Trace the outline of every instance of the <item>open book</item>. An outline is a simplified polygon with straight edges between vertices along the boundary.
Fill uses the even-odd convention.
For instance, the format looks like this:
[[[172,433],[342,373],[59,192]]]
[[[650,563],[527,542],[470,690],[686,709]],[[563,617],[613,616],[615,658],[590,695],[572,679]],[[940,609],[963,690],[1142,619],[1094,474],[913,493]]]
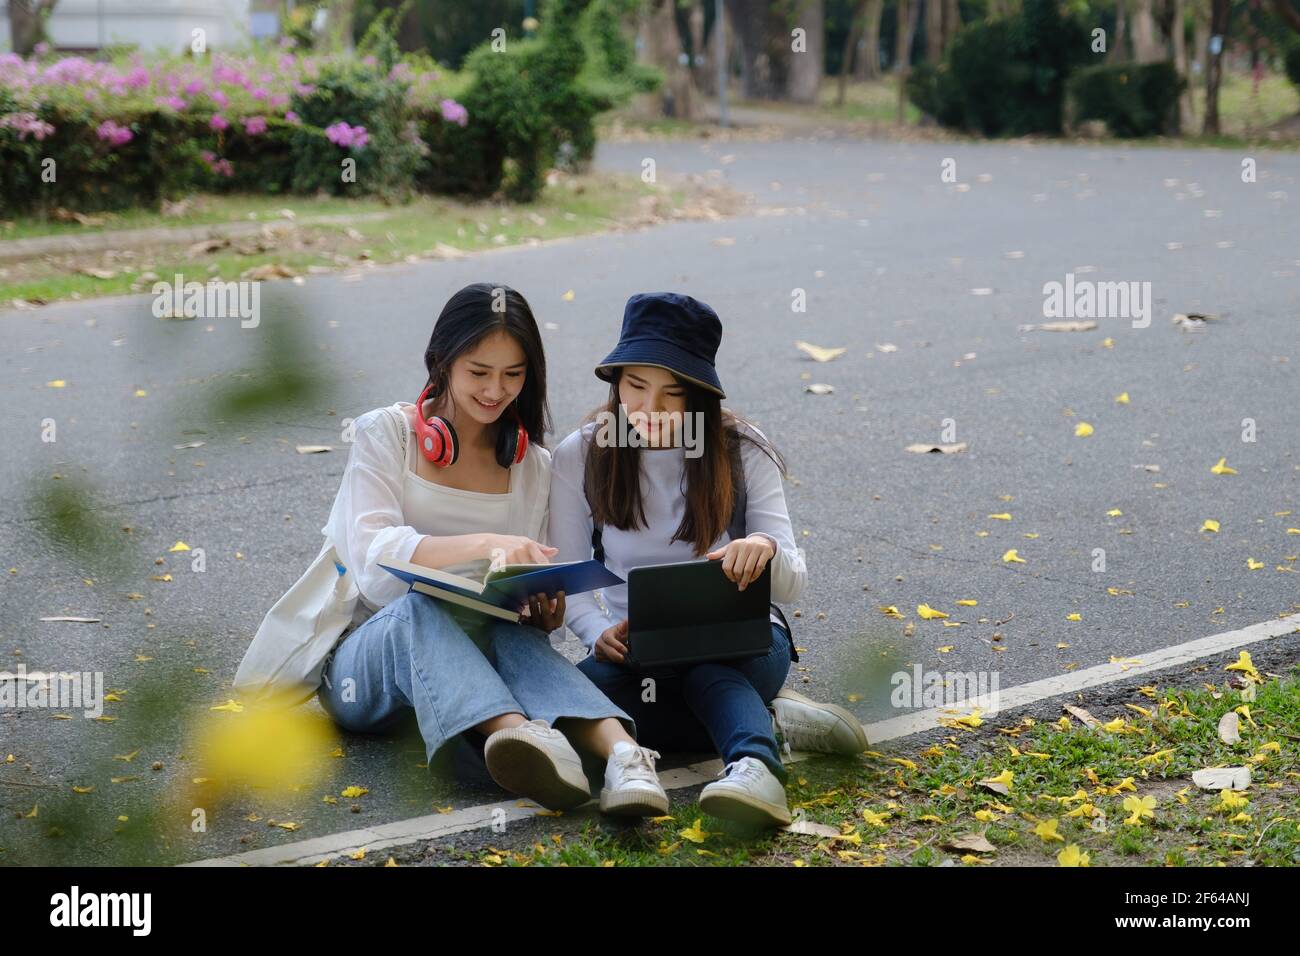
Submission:
[[[521,620],[520,611],[527,606],[529,596],[538,593],[552,595],[562,590],[567,594],[575,594],[625,583],[623,579],[612,573],[601,562],[590,560],[553,564],[525,564],[507,565],[487,572],[482,581],[408,562],[379,563],[381,567],[408,583],[413,590],[514,623]]]

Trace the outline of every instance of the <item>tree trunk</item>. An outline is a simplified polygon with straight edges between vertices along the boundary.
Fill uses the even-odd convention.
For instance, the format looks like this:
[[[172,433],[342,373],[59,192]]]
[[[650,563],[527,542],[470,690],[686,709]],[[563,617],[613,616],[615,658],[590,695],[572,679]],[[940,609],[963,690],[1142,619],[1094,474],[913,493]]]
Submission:
[[[38,43],[47,40],[45,29],[46,20],[58,0],[9,0],[9,19],[12,51],[21,56],[27,56],[31,54]]]
[[[1127,38],[1127,25],[1129,17],[1127,6],[1127,0],[1116,0],[1116,22],[1114,36],[1110,38],[1105,63],[1121,63],[1127,60],[1126,42]]]
[[[858,46],[865,27],[865,19],[866,9],[870,0],[859,0],[850,19],[850,27],[843,47],[837,84],[837,90],[836,101],[837,105],[843,105],[845,100],[847,82],[855,52]]]
[[[694,100],[690,70],[680,62],[682,46],[674,15],[674,0],[660,0],[651,6],[643,23],[645,42],[644,48],[650,62],[663,72],[665,80],[660,95],[660,110],[662,115],[688,120],[694,119]]]
[[[1134,53],[1134,61],[1140,64],[1155,62],[1164,59],[1156,38],[1156,32],[1151,0],[1136,0],[1132,18]]]
[[[906,81],[910,73],[911,55],[914,33],[919,16],[919,0],[898,0],[895,63],[894,68],[898,84],[897,121],[901,126],[905,119]]]
[[[859,61],[860,67],[856,74],[863,79],[879,79],[882,74],[880,59],[880,32],[884,6],[884,0],[869,0],[866,17],[866,31],[863,55]]]
[[[785,32],[785,40],[788,50],[792,44],[791,29],[800,28],[805,31],[806,49],[802,52],[791,52],[786,90],[787,98],[796,103],[813,104],[817,102],[820,86],[824,73],[825,47],[824,0],[801,0],[796,9],[794,19]]]
[[[1179,76],[1188,84],[1179,97],[1180,130],[1186,132],[1193,128],[1195,118],[1191,92],[1191,78],[1186,41],[1184,16],[1186,0],[1172,0],[1173,16],[1171,28],[1172,32],[1174,62]]]
[[[959,0],[945,0],[943,24],[944,28],[943,45],[943,50],[946,51],[950,45],[956,33],[962,25]]]
[[[1189,53],[1190,60],[1194,65],[1193,73],[1198,80],[1203,79],[1205,75],[1207,54],[1209,38],[1209,0],[1191,0],[1193,6],[1194,20],[1193,46]]]
[[[1220,131],[1218,104],[1218,94],[1222,70],[1222,62],[1231,12],[1231,0],[1211,0],[1211,12],[1210,29],[1211,37],[1220,37],[1220,43],[1218,52],[1207,51],[1206,84],[1206,100],[1204,115],[1203,131],[1205,135],[1218,135]]]
[[[932,65],[937,65],[942,57],[944,34],[943,14],[945,0],[925,0],[926,58],[927,62]]]
[[[787,88],[787,76],[790,64],[790,31],[785,16],[769,0],[726,0],[728,23],[732,25],[737,43],[741,51],[742,93],[746,98],[777,99],[784,95]]]
[[[703,83],[708,81],[707,67],[710,63],[717,67],[712,58],[706,55],[706,47],[704,25],[705,16],[704,7],[704,0],[691,0],[691,7],[688,16],[688,26],[690,34],[692,57],[690,68],[693,88],[698,94],[704,90]]]

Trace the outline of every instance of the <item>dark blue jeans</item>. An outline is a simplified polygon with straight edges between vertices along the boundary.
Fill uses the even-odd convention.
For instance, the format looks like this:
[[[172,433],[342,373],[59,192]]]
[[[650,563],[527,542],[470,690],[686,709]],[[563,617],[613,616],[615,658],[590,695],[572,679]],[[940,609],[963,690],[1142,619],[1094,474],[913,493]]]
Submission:
[[[719,752],[725,765],[748,755],[760,760],[784,783],[787,778],[774,735],[768,704],[782,688],[791,662],[791,642],[786,630],[774,622],[769,653],[759,658],[701,663],[643,673],[624,664],[596,660],[593,654],[577,664],[579,669],[636,723],[638,743],[658,751]],[[647,701],[647,686],[653,686],[653,700]],[[653,685],[642,684],[650,676],[655,680]]]

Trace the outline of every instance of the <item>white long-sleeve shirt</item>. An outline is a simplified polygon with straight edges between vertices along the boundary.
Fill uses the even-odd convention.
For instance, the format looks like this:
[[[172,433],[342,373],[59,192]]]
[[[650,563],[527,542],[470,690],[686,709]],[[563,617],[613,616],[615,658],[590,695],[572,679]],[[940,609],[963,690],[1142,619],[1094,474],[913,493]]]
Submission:
[[[640,452],[642,493],[647,526],[630,531],[604,525],[601,538],[607,567],[624,580],[634,567],[700,560],[689,541],[670,541],[685,514],[685,448],[644,449]],[[803,590],[807,574],[804,552],[796,546],[784,494],[780,469],[763,451],[747,441],[740,443],[746,488],[746,534],[765,534],[777,549],[771,561],[771,596],[776,603],[795,600]],[[590,559],[593,518],[583,490],[585,459],[598,424],[590,423],[566,437],[553,452],[550,493],[549,544],[559,549],[556,562]],[[566,596],[566,624],[590,650],[602,631],[627,618],[627,584],[601,591],[608,614],[597,603],[594,592]],[[731,540],[725,529],[708,550],[713,551]],[[761,438],[763,433],[749,426]]]
[[[530,442],[524,461],[511,467],[507,494],[489,494],[450,488],[422,479],[414,470],[416,451],[405,412],[408,403],[396,404],[407,434],[405,459],[397,416],[382,408],[365,413],[354,421],[354,438],[340,486],[323,533],[332,540],[341,561],[353,570],[361,596],[353,622],[358,624],[376,610],[406,593],[409,585],[379,566],[379,562],[410,561],[423,535],[442,536],[485,532],[522,535],[541,541],[545,539],[550,476],[550,452]],[[487,559],[444,569],[469,576],[487,570]]]

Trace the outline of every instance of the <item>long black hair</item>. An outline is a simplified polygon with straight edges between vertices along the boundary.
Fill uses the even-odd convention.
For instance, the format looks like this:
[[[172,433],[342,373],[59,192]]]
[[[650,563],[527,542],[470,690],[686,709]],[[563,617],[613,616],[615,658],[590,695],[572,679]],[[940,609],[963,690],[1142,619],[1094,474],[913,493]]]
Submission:
[[[487,336],[497,331],[505,331],[517,341],[526,356],[524,386],[516,400],[517,410],[531,443],[543,448],[545,434],[553,428],[546,396],[546,365],[542,342],[532,311],[524,297],[514,289],[499,283],[475,283],[462,288],[447,301],[436,322],[425,352],[426,386],[434,385],[434,395],[442,394],[449,382],[451,365],[462,354],[473,349]]]
[[[682,521],[670,541],[682,540],[691,543],[697,555],[703,555],[728,527],[733,509],[737,468],[742,468],[740,456],[742,441],[755,445],[775,463],[783,476],[786,472],[785,460],[768,440],[750,433],[747,420],[722,406],[718,395],[672,373],[676,384],[685,390],[685,415],[703,414],[702,455],[686,458],[684,494],[687,500]],[[640,477],[640,456],[644,450],[626,441],[605,447],[593,440],[587,452],[583,479],[595,522],[625,530],[647,527]],[[589,412],[583,423],[596,421],[603,415],[615,416],[620,423],[626,422],[620,411],[619,383],[625,368],[615,367],[606,404]]]

